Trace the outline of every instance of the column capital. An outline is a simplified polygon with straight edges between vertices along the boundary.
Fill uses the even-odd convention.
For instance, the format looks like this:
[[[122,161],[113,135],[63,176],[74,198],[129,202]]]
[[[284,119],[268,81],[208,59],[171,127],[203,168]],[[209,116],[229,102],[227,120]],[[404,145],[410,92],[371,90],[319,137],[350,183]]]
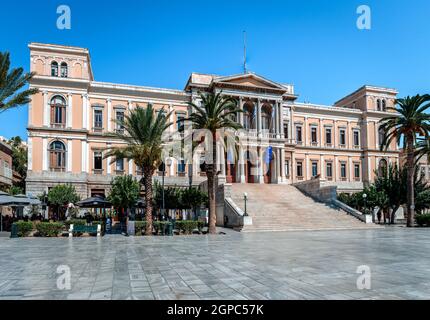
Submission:
[[[112,100],[111,98],[107,98],[106,100],[109,104]]]

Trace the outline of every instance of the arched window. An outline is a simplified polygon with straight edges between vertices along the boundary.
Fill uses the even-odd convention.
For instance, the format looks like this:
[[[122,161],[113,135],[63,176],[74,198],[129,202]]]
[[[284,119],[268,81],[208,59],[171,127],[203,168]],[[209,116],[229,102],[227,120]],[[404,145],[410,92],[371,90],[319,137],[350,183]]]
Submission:
[[[60,73],[61,77],[66,78],[68,77],[68,68],[67,63],[63,62],[61,64],[60,71],[61,71]]]
[[[52,61],[54,62],[51,62],[51,76],[59,77],[58,76],[58,63],[56,61]]]
[[[262,121],[262,130],[271,131],[272,123],[272,107],[268,105],[264,105],[262,108],[262,115],[261,113]]]
[[[246,102],[243,108],[244,112],[243,113],[243,121],[244,121],[243,125],[244,129],[248,130],[254,128],[254,121],[255,117],[254,106],[251,102]]]
[[[383,128],[381,127],[379,127],[378,132],[378,142],[380,146],[383,142],[385,137],[385,132]]]
[[[379,98],[377,101],[377,111],[381,111],[381,101]]]
[[[60,141],[55,141],[50,144],[49,151],[50,157],[49,155],[50,163],[50,170],[53,171],[65,171],[66,165],[66,149],[64,144]]]
[[[386,100],[382,100],[382,111],[386,111]]]
[[[51,99],[51,126],[58,127],[64,127],[66,122],[66,102],[64,98],[60,96],[56,96]]]

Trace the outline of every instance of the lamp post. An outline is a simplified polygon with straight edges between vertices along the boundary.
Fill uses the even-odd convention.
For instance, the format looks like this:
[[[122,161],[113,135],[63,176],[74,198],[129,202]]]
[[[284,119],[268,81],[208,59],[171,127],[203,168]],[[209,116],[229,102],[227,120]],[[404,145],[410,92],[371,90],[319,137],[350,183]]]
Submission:
[[[162,163],[162,212],[164,217],[165,209],[165,195],[164,188],[165,184],[165,180],[166,164],[170,170],[171,163],[172,165],[172,160],[169,158],[167,158],[165,162]]]
[[[248,216],[247,211],[247,200],[248,196],[246,192],[244,192],[244,216]]]
[[[367,207],[366,202],[367,194],[365,193],[363,193],[362,198],[363,196],[365,211]]]

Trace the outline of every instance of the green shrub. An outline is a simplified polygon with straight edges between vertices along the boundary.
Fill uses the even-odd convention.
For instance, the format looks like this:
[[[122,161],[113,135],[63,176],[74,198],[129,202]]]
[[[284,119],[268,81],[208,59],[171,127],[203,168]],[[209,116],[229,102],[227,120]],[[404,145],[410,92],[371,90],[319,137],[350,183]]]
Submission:
[[[201,234],[202,232],[202,230],[205,225],[205,222],[201,221],[197,221],[198,225],[198,229]]]
[[[416,215],[416,220],[418,225],[421,227],[425,226],[430,227],[430,214],[418,214],[420,215]]]
[[[42,237],[57,237],[63,228],[64,224],[57,222],[52,223],[48,222],[41,222],[36,225],[36,228],[38,232],[38,235]]]
[[[184,220],[180,221],[176,221],[175,226],[176,229],[179,230],[179,233],[182,232],[185,234],[190,234],[194,231],[193,230],[198,228],[199,227],[199,223],[198,221],[190,220]]]
[[[76,225],[84,225],[86,224],[86,220],[82,219],[70,219],[72,220],[65,221],[65,227],[66,225],[67,229],[69,229],[71,224]]]
[[[17,236],[20,237],[24,237],[28,236],[33,229],[33,224],[32,222],[18,221],[19,222],[14,222],[13,225],[16,225],[17,229]]]
[[[167,227],[170,222],[168,221],[153,221],[153,226],[156,235],[158,234],[165,235],[167,231]]]
[[[135,221],[135,235],[138,236],[144,235],[146,231],[147,222],[145,221]]]

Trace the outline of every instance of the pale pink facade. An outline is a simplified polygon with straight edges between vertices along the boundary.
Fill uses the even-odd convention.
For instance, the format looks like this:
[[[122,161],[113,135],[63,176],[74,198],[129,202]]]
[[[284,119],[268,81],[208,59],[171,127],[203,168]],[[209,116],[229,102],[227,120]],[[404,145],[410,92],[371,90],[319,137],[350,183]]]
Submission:
[[[37,195],[58,183],[73,183],[83,197],[107,192],[111,179],[118,174],[131,174],[137,176],[139,172],[133,162],[115,163],[103,158],[103,148],[122,143],[105,135],[118,129],[115,121],[134,108],[151,104],[157,109],[172,111],[171,122],[189,114],[189,102],[199,103],[198,92],[219,92],[236,98],[240,106],[246,112],[238,114],[236,120],[246,128],[247,141],[239,150],[238,162],[230,164],[220,164],[220,175],[231,183],[293,183],[311,178],[317,173],[326,184],[337,184],[340,190],[358,190],[374,178],[374,171],[382,160],[392,163],[399,163],[399,152],[395,144],[386,152],[379,152],[378,121],[388,114],[386,108],[393,105],[397,92],[393,89],[365,86],[331,106],[297,103],[293,86],[276,83],[252,73],[224,77],[192,73],[184,90],[176,90],[117,84],[95,81],[91,67],[90,55],[87,49],[47,44],[30,43],[31,70],[37,73],[30,86],[40,88],[40,93],[34,96],[29,108],[28,139],[29,160],[28,167],[27,192]],[[172,158],[172,165],[168,168],[166,184],[187,185],[191,175],[193,183],[198,184],[205,179],[200,170],[201,155],[195,154],[191,173],[181,158]],[[252,165],[248,160],[250,147],[256,148],[255,160]],[[178,126],[176,122],[170,129],[174,135]],[[263,160],[268,153],[267,148],[271,149],[268,161]]]

